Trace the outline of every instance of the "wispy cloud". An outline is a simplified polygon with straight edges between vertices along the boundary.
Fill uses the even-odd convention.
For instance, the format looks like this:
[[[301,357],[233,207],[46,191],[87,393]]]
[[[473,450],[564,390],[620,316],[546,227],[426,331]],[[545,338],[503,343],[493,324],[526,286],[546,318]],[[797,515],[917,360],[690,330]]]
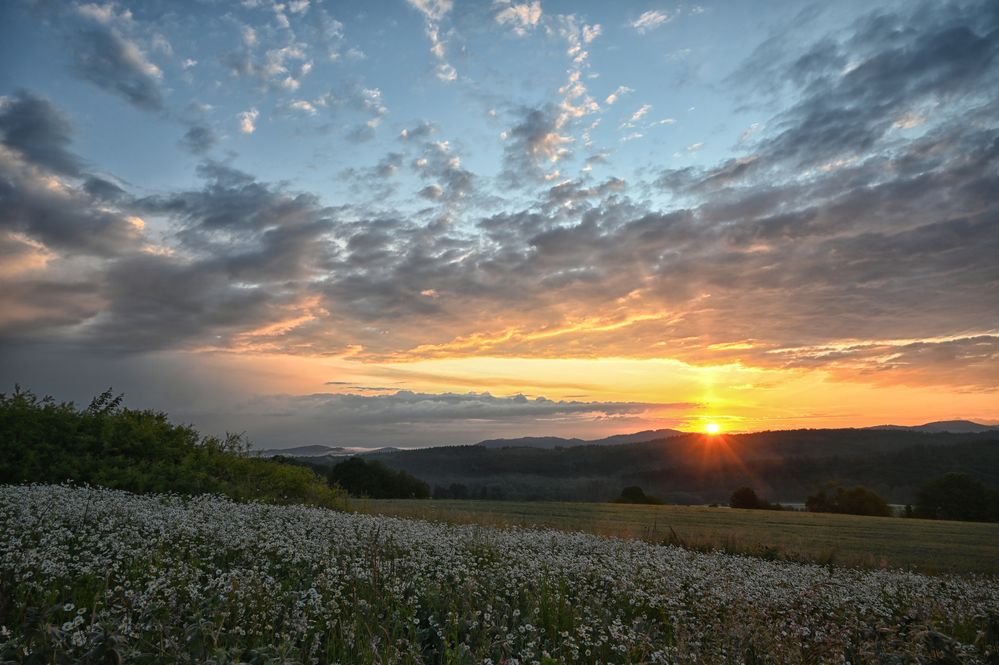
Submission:
[[[644,33],[658,28],[672,20],[673,16],[663,10],[651,10],[642,13],[638,18],[631,22],[631,27],[640,33]]]
[[[530,30],[536,27],[540,22],[542,15],[541,3],[537,1],[519,4],[504,0],[497,0],[494,4],[499,10],[495,16],[496,22],[502,25],[509,25],[517,36],[524,36]]]
[[[448,61],[446,55],[446,43],[441,34],[441,22],[454,6],[452,0],[406,0],[409,4],[423,15],[425,20],[425,32],[431,43],[430,51],[438,63],[435,69],[435,75],[440,80],[446,82],[454,81],[457,77],[457,71]]]

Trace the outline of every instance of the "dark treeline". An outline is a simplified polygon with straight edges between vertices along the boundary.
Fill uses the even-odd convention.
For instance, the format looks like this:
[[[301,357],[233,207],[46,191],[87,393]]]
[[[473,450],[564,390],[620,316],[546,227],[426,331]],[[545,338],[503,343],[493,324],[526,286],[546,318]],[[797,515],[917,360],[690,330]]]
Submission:
[[[430,497],[430,489],[427,483],[403,471],[397,471],[376,460],[366,460],[360,457],[352,457],[344,461],[331,465],[305,459],[296,460],[277,458],[281,461],[308,466],[327,479],[328,484],[345,489],[351,496],[378,499],[398,498],[426,499]]]
[[[817,493],[809,496],[806,501],[806,509],[812,512],[819,512],[876,516],[890,516],[892,511],[887,502],[875,492],[863,486],[845,488],[834,484],[830,484],[820,489]]]
[[[79,408],[72,403],[58,403],[50,398],[39,398],[31,392],[17,389],[11,394],[0,394],[0,483],[85,483],[136,492],[168,492],[189,495],[208,493],[226,494],[234,499],[340,507],[344,505],[344,493],[331,487],[311,470],[245,455],[247,445],[242,435],[229,435],[223,438],[202,435],[191,427],[172,424],[164,413],[121,407],[122,398],[108,391],[94,399],[87,408]]]
[[[943,519],[965,521],[990,521],[999,522],[999,489],[990,489],[970,475],[961,473],[949,473],[926,482],[917,490],[915,505],[906,505],[902,516],[930,519]],[[845,488],[832,483],[823,487],[806,499],[805,509],[811,512],[832,513],[867,516],[893,516],[894,512],[886,501],[875,492],[863,486]],[[761,498],[749,487],[741,487],[732,493],[729,504],[732,508],[755,509],[786,509],[778,504],[772,504]]]

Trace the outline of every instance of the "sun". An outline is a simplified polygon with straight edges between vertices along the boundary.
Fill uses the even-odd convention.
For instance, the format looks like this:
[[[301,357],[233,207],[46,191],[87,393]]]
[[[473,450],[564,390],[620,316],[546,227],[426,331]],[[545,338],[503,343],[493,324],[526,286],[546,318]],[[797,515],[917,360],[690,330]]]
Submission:
[[[710,435],[715,435],[719,433],[721,428],[716,422],[710,422],[705,425],[705,432]]]

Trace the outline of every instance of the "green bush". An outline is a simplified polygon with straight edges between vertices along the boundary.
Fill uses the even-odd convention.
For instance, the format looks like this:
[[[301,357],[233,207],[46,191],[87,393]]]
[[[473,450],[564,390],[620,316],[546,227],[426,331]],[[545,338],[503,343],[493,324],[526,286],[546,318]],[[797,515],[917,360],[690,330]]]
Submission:
[[[223,438],[200,435],[193,427],[170,424],[166,413],[134,410],[121,407],[122,396],[115,397],[110,390],[95,398],[86,409],[79,409],[72,403],[58,403],[50,397],[41,398],[18,387],[12,394],[0,394],[0,484],[79,482],[138,492],[172,492],[189,495],[217,492],[242,501],[256,500],[279,503],[304,503],[335,508],[345,507],[344,492],[330,487],[311,470],[246,456],[248,446],[243,435],[228,434]]]

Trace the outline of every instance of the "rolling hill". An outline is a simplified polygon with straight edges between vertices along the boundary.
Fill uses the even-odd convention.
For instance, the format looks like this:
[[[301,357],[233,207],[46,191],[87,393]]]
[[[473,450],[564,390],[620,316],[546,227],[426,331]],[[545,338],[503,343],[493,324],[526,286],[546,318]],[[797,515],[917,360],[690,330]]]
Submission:
[[[511,499],[608,501],[617,497],[623,486],[636,485],[670,502],[695,504],[726,501],[733,488],[750,484],[771,501],[800,502],[826,482],[867,485],[894,503],[911,503],[916,488],[925,481],[950,471],[967,471],[991,486],[999,486],[999,432],[960,433],[881,429],[817,429],[711,436],[699,434],[684,434],[628,445],[581,445],[557,447],[452,446],[373,454],[368,456],[438,486],[465,485],[472,495]]]

